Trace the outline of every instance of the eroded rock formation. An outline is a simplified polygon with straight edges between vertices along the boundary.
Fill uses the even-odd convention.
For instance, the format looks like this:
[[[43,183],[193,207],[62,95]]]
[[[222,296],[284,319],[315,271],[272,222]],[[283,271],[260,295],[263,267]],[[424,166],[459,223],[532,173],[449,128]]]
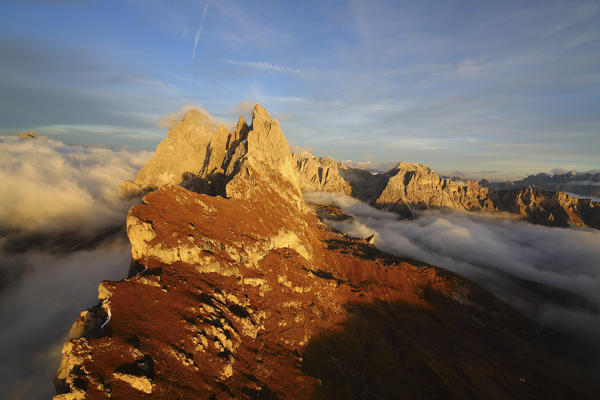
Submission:
[[[220,128],[212,117],[198,110],[191,110],[185,114],[182,121],[168,130],[168,134],[158,145],[154,155],[149,161],[146,166],[141,169],[134,181],[126,181],[121,186],[122,194],[134,196],[138,195],[145,191],[151,190],[166,184],[181,184],[186,178],[188,174],[197,174],[203,169],[207,146],[213,136]]]
[[[82,313],[65,345],[56,380],[57,399],[197,399],[250,399],[455,398],[580,398],[576,378],[539,338],[550,335],[470,281],[439,268],[408,261],[381,253],[365,240],[351,240],[320,223],[314,210],[302,203],[300,185],[283,133],[262,107],[256,107],[251,128],[241,121],[233,133],[216,131],[208,142],[201,170],[185,183],[197,191],[167,184],[145,195],[141,204],[133,206],[127,217],[127,232],[132,245],[130,276],[122,281],[101,283],[96,307]]]
[[[552,226],[587,226],[600,229],[600,204],[587,199],[579,199],[565,193],[551,192],[530,187],[498,190],[481,186],[475,181],[469,180],[462,185],[449,179],[441,178],[430,168],[421,164],[402,162],[384,174],[373,174],[367,171],[347,167],[330,159],[321,158],[305,153],[301,155],[293,155],[303,190],[319,190],[347,194],[367,202],[374,206],[391,210],[407,218],[418,216],[418,211],[430,208],[442,208],[486,212],[508,212],[517,214],[530,222]]]
[[[355,168],[348,167],[330,158],[316,157],[309,153],[304,152],[292,155],[296,168],[298,172],[301,186],[303,190],[323,191],[341,193],[355,197],[365,201],[369,201],[376,196],[381,190],[387,178],[381,174],[374,174],[368,171]]]
[[[414,211],[433,207],[440,208],[462,209],[470,211],[479,210],[486,210],[491,211],[495,208],[489,198],[489,190],[481,187],[474,181],[468,181],[464,186],[450,180],[441,178],[431,169],[421,164],[402,162],[386,173],[389,178],[378,197],[374,201],[375,205],[383,208],[387,208],[406,216],[412,216]]]

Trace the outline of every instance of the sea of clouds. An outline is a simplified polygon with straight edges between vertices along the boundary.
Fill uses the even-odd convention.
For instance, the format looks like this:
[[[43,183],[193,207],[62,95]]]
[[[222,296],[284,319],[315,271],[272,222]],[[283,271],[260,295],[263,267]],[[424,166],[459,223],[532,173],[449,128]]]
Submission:
[[[365,238],[375,233],[375,246],[391,254],[418,260],[453,271],[472,279],[515,308],[545,324],[599,347],[600,327],[600,231],[592,229],[557,228],[535,225],[514,218],[508,215],[488,216],[456,211],[427,210],[422,212],[418,218],[410,220],[399,219],[398,215],[374,208],[353,198],[338,194],[319,192],[305,193],[305,200],[320,204],[333,204],[351,216],[353,220],[337,221],[326,221],[330,226],[351,236]]]
[[[50,399],[54,393],[53,380],[60,362],[61,350],[71,326],[81,312],[97,303],[97,286],[103,280],[118,280],[127,276],[130,257],[130,245],[123,238],[91,250],[79,251],[63,254],[52,254],[41,250],[22,254],[0,254],[0,264],[25,269],[21,277],[0,290],[0,352],[2,359],[0,366],[0,397],[8,399]]]
[[[53,380],[60,361],[61,348],[72,324],[83,310],[97,302],[97,286],[102,280],[121,279],[127,275],[130,257],[130,244],[119,234],[95,247],[61,254],[54,249],[39,248],[19,253],[0,251],[0,352],[2,359],[0,366],[0,397],[15,399],[48,399],[54,394]],[[121,198],[118,192],[119,185],[123,180],[132,179],[152,154],[148,151],[116,150],[100,147],[74,146],[44,137],[32,140],[0,136],[0,245],[11,235],[40,235],[51,236],[66,233],[93,238],[107,229],[124,224],[126,213],[133,201]]]
[[[0,198],[0,232],[5,231],[18,230],[41,233],[73,230],[92,235],[100,229],[113,225],[131,204],[119,196],[118,185],[124,180],[134,178],[137,172],[151,156],[150,151],[113,150],[101,147],[79,146],[72,146],[44,137],[33,140],[26,140],[15,137],[0,137],[0,180],[3,194]]]

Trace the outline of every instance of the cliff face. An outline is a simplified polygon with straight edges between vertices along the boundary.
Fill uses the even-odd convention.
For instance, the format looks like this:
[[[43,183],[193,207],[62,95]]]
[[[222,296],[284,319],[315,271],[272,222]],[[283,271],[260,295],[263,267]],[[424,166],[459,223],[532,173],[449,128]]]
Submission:
[[[299,174],[302,179],[301,184],[303,190],[325,191],[341,193],[348,195],[352,195],[352,189],[350,184],[340,174],[340,169],[345,168],[330,158],[313,157],[311,154],[302,153],[304,154],[293,154],[292,156]]]
[[[122,194],[135,196],[145,191],[154,189],[166,184],[179,184],[183,182],[186,174],[196,174],[202,170],[204,164],[206,149],[213,135],[218,131],[219,127],[211,117],[197,110],[191,110],[185,116],[181,122],[169,129],[167,136],[159,144],[154,155],[143,169],[139,171],[135,181],[125,181],[121,186]]]
[[[600,229],[600,203],[594,202],[588,199],[579,199],[561,192],[551,192],[528,187],[523,189],[497,190],[491,193],[492,202],[498,205],[498,209],[518,214],[534,223],[552,226],[587,226]]]
[[[355,197],[365,201],[369,201],[380,192],[386,179],[383,175],[375,175],[367,171],[355,168],[350,168],[330,158],[326,158],[316,157],[308,153],[292,154],[299,177],[301,186],[303,190],[323,191],[341,193]]]
[[[587,226],[600,229],[600,204],[586,199],[579,199],[564,193],[546,191],[529,187],[499,190],[480,186],[476,181],[469,180],[464,184],[459,184],[449,179],[441,178],[431,169],[421,164],[402,162],[385,174],[374,174],[356,169],[350,169],[330,159],[325,159],[306,154],[294,156],[302,185],[305,190],[321,190],[351,195],[380,208],[388,209],[408,218],[416,216],[419,210],[431,208],[443,208],[485,212],[508,212],[517,214],[530,222],[552,226]]]
[[[405,216],[412,216],[415,210],[425,209],[433,207],[440,208],[465,209],[469,211],[478,210],[485,210],[490,211],[494,209],[493,205],[489,199],[488,189],[482,188],[474,181],[468,181],[466,185],[460,185],[450,180],[441,178],[431,169],[421,164],[401,162],[398,166],[387,173],[389,178],[380,194],[374,201],[375,205],[393,210]]]
[[[57,399],[154,398],[274,399],[433,398],[579,398],[565,368],[537,338],[547,333],[470,281],[436,267],[414,263],[381,253],[366,241],[350,239],[327,228],[300,199],[300,182],[280,126],[260,107],[256,107],[251,128],[241,122],[231,135],[219,130],[211,137],[201,173],[186,182],[201,193],[168,184],[145,195],[141,204],[132,207],[127,217],[127,232],[133,248],[130,277],[118,282],[103,282],[99,288],[98,305],[82,313],[70,332],[56,380]]]

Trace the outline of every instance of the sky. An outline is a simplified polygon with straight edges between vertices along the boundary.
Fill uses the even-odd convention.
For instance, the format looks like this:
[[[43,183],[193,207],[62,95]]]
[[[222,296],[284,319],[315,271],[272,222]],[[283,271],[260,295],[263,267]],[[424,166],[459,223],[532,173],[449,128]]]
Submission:
[[[260,102],[279,120],[289,142],[319,155],[345,160],[382,162],[401,160],[424,163],[443,173],[465,172],[468,176],[506,179],[558,168],[583,171],[600,168],[600,1],[321,1],[143,0],[3,0],[0,6],[0,134],[11,135],[23,130],[33,130],[71,145],[92,144],[114,148],[153,149],[166,133],[158,119],[191,104],[200,105],[221,121],[234,121]]]

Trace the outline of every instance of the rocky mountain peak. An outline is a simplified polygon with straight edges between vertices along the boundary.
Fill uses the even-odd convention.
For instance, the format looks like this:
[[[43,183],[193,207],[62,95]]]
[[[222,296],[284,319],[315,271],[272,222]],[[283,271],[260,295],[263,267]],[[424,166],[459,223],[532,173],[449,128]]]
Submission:
[[[265,129],[272,121],[271,117],[267,111],[262,105],[256,104],[253,110],[252,117],[252,127],[261,129],[261,125]]]
[[[218,128],[219,124],[214,117],[200,110],[196,109],[191,109],[185,113],[180,123],[174,126],[176,127],[185,128],[187,124],[187,126],[193,126],[204,127],[212,131]]]
[[[242,115],[241,116],[240,114],[239,119],[233,132],[232,133],[230,141],[232,142],[236,141],[245,140],[250,129]]]
[[[293,155],[302,186],[306,190],[319,190],[347,194],[369,203],[374,206],[394,211],[404,217],[411,218],[418,216],[419,211],[430,208],[442,208],[486,212],[508,212],[517,214],[533,223],[555,226],[566,226],[570,225],[600,228],[600,208],[597,203],[587,199],[578,199],[566,193],[546,191],[534,186],[532,179],[524,180],[527,185],[518,188],[497,190],[479,185],[477,181],[456,182],[451,179],[443,178],[426,165],[402,161],[384,174],[372,174],[368,171],[354,168],[343,169],[342,164],[306,153]],[[584,178],[591,181],[594,176],[588,173]]]
[[[400,161],[391,171],[399,170],[404,171],[422,171],[433,172],[431,169],[423,164],[413,163],[405,161]]]
[[[261,105],[256,105],[253,112],[253,117],[251,130],[248,135],[248,159],[260,162],[264,167],[263,172],[277,171],[287,180],[292,183],[295,189],[300,193],[300,187],[298,179],[297,172],[294,167],[289,146],[277,120],[271,118],[267,111]]]
[[[215,191],[229,197],[244,198],[265,196],[265,190],[272,190],[277,193],[296,209],[303,212],[304,208],[297,171],[294,166],[288,143],[276,119],[271,118],[267,111],[258,104],[254,109],[252,124],[248,127],[244,120],[240,119],[234,132],[230,135],[229,148],[225,149],[225,156],[222,169],[224,173],[220,181],[223,188]]]
[[[203,168],[206,155],[206,149],[214,134],[218,132],[220,128],[215,119],[203,112],[194,109],[187,112],[181,120],[169,129],[166,137],[159,143],[153,156],[139,172],[135,180],[123,182],[120,188],[123,195],[130,196],[136,196],[144,192],[155,189],[163,185],[170,184],[178,185],[184,182],[188,176],[199,173]]]
[[[287,141],[277,120],[272,118],[264,107],[255,105],[251,127],[241,115],[236,126],[230,133],[223,125],[219,126],[211,116],[197,110],[191,110],[174,126],[169,130],[167,135],[157,147],[155,154],[139,172],[135,181],[126,181],[121,184],[121,191],[124,195],[135,196],[151,191],[166,185],[179,185],[200,193],[216,194],[227,197],[265,196],[266,186],[278,192],[298,210],[304,210],[298,175],[294,165]]]
[[[278,122],[257,105],[250,128],[242,118],[233,132],[207,123],[204,117],[192,114],[171,129],[138,179],[141,184],[159,185],[129,210],[126,222],[132,257],[128,278],[115,282],[103,282],[98,289],[98,304],[80,314],[63,349],[61,363],[56,377],[57,399],[173,399],[196,398],[232,399],[467,398],[548,398],[579,398],[573,383],[565,381],[560,360],[556,360],[538,341],[546,332],[468,280],[443,269],[390,256],[372,247],[373,237],[356,240],[327,228],[302,201],[297,167],[348,184],[354,196],[355,188],[372,185],[379,190],[395,178],[341,167],[335,162],[292,157]],[[439,179],[425,196],[447,194],[446,181]],[[400,182],[407,198],[418,183]],[[161,183],[161,174],[172,174],[166,185]]]

